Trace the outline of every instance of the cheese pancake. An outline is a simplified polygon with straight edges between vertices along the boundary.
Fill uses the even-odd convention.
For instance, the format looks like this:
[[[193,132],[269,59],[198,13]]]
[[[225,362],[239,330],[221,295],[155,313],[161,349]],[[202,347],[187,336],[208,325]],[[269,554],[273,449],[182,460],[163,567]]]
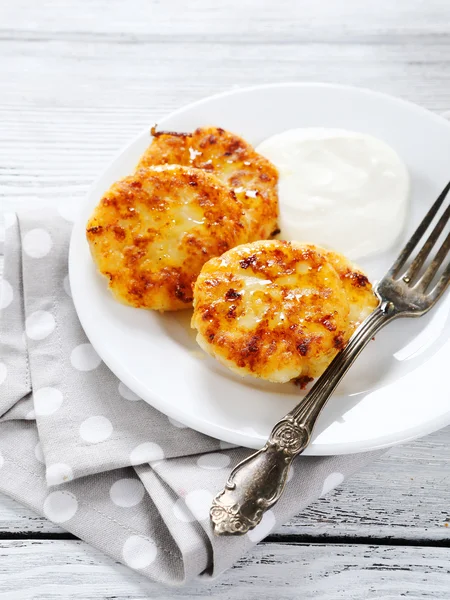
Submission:
[[[194,312],[191,325],[198,331],[197,340],[200,346],[223,364],[241,375],[250,375],[275,382],[284,382],[295,378],[302,387],[310,380],[321,375],[339,350],[344,347],[359,322],[375,308],[378,302],[366,277],[342,256],[311,245],[269,239],[239,246],[205,263],[194,287]]]
[[[353,332],[368,315],[378,304],[379,300],[375,297],[375,305],[370,304],[370,309],[368,312],[368,299],[375,295],[372,290],[372,286],[367,277],[358,267],[341,254],[331,251],[322,251],[326,252],[328,261],[333,265],[340,278],[350,304],[350,315],[349,313],[350,326]]]
[[[176,165],[166,165],[138,170],[135,174],[115,183],[104,196],[96,208],[87,225],[87,237],[93,258],[101,273],[109,279],[109,286],[116,298],[126,304],[136,307],[163,311],[183,309],[191,305],[193,294],[192,286],[205,262],[247,239],[242,205],[232,192],[213,175],[205,171]]]
[[[234,191],[238,199],[242,202],[250,223],[248,242],[268,238],[278,229],[278,197],[277,193],[278,173],[274,165],[254,150],[252,146],[240,137],[220,128],[209,127],[197,129],[191,134],[151,131],[155,136],[152,143],[141,158],[138,167],[145,167],[157,164],[179,164],[195,167],[216,175],[220,180]]]

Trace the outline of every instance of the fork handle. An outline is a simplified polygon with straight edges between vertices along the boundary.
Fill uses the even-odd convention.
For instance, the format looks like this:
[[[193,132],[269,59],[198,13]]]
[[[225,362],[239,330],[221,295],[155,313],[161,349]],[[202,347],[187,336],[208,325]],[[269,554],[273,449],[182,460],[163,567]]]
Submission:
[[[210,511],[210,515],[215,535],[241,535],[254,528],[261,520],[265,512],[278,501],[284,489],[290,466],[294,458],[303,452],[309,444],[314,426],[321,411],[341,380],[363,349],[377,332],[389,322],[398,316],[395,306],[389,302],[383,302],[365,320],[355,332],[344,349],[337,355],[301,402],[275,425],[264,447],[240,462],[232,471],[224,488],[214,499]]]

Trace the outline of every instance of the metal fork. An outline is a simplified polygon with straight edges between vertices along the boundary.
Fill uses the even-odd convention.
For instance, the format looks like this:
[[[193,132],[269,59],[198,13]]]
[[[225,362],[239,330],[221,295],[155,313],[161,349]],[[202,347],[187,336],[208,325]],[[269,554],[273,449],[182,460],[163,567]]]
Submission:
[[[324,406],[344,376],[363,349],[378,331],[393,320],[400,317],[420,317],[429,311],[441,297],[450,282],[450,261],[433,288],[429,289],[450,249],[450,232],[446,237],[429,266],[423,271],[424,264],[450,218],[450,203],[448,205],[427,239],[409,265],[408,260],[438,213],[450,189],[449,182],[422,221],[391,268],[374,289],[381,302],[355,332],[344,349],[338,354],[301,402],[275,425],[265,446],[241,462],[233,469],[223,490],[214,499],[209,513],[216,535],[241,535],[254,528],[261,520],[265,512],[278,501],[284,489],[289,469],[294,458],[303,452],[310,442],[314,426]]]

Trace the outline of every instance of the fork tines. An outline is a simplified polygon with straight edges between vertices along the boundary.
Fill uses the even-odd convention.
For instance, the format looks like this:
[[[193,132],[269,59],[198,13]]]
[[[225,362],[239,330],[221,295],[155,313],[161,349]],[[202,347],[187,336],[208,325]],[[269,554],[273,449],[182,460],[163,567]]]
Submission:
[[[437,274],[450,249],[450,232],[421,276],[421,270],[434,246],[450,221],[450,203],[446,200],[450,187],[450,181],[436,200],[403,249],[390,271],[391,276],[395,278],[401,273],[402,280],[410,286],[414,286],[421,293],[426,293],[430,285]],[[450,264],[447,264],[441,276],[432,291],[433,300],[437,300],[449,284],[450,278]],[[428,228],[432,224],[440,209],[446,202],[446,207],[427,239],[405,271],[403,270],[409,257],[410,257]]]

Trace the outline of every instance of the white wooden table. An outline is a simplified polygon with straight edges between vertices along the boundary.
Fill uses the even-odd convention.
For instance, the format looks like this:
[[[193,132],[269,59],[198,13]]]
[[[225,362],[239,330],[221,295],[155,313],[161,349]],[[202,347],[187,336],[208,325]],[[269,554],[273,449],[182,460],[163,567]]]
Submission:
[[[51,203],[64,199],[82,200],[89,184],[117,150],[142,128],[178,106],[230,87],[267,82],[317,80],[363,85],[407,98],[437,112],[450,111],[450,5],[447,0],[379,0],[375,3],[362,0],[190,0],[106,0],[64,1],[5,0],[0,6],[0,203],[5,210]],[[279,530],[216,582],[172,590],[156,585],[124,568],[8,498],[0,497],[0,599],[195,598],[201,596],[228,599],[312,598],[321,600],[381,598],[450,598],[450,428],[395,449]]]

